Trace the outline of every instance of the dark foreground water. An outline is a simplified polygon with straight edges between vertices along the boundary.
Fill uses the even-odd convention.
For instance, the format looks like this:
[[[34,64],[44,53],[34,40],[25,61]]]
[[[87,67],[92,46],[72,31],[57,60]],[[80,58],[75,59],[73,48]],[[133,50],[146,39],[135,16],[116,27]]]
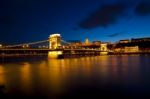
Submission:
[[[150,97],[150,56],[135,55],[137,56],[107,56],[85,57],[77,58],[55,59],[49,59],[46,57],[27,57],[21,58],[1,59],[0,68],[0,96],[5,98],[6,97],[18,97],[22,98],[23,97],[27,98],[30,97],[47,98],[52,99],[67,98],[71,99],[73,98],[78,99],[80,98],[85,99],[89,98],[93,99],[98,98],[121,98],[119,99],[126,98],[143,98]]]

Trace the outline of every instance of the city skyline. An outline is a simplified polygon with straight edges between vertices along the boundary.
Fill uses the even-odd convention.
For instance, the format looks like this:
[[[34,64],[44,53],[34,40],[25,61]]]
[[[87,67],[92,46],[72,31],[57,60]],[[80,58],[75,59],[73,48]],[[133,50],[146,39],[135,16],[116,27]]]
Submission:
[[[0,97],[9,98],[30,98],[53,99],[90,99],[100,98],[127,99],[141,99],[150,98],[150,43],[150,0],[0,0]]]
[[[105,42],[114,42],[118,41],[122,39],[141,38],[146,37],[150,37],[150,32],[149,28],[150,22],[150,2],[147,0],[107,0],[103,1],[95,0],[71,0],[73,1],[65,0],[15,0],[11,1],[11,0],[1,1],[0,6],[1,6],[0,23],[0,34],[1,32],[0,41],[1,43],[16,44],[20,43],[37,41],[47,39],[50,34],[56,33],[60,33],[63,39],[68,40],[79,40],[84,41],[87,37],[91,41],[99,40]]]

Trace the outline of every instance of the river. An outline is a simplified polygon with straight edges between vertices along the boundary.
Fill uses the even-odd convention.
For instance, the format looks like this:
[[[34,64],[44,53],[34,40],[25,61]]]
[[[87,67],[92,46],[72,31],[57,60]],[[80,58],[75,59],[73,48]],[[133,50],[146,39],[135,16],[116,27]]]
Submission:
[[[4,94],[1,94],[5,97],[13,96],[18,97],[33,97],[50,98],[54,99],[67,98],[90,98],[88,97],[94,98],[98,97],[127,98],[136,97],[141,98],[146,97],[150,97],[150,56],[146,55],[123,55],[117,56],[113,55],[111,56],[105,56],[83,57],[74,58],[54,59],[49,59],[45,56],[43,57],[38,56],[36,57],[29,57],[9,58],[5,58],[1,59],[0,64],[0,86],[4,86],[3,87]]]

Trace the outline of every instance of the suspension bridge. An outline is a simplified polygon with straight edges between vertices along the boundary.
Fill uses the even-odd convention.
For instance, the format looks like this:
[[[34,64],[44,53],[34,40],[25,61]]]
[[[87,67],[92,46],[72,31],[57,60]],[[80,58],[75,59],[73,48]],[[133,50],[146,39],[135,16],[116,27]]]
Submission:
[[[41,40],[41,41],[25,43],[12,45],[7,45],[1,48],[0,49],[0,56],[10,56],[30,55],[48,55],[48,57],[52,58],[56,58],[66,56],[92,56],[104,54],[107,54],[107,44],[102,44],[94,45],[96,44],[91,44],[85,43],[87,44],[81,43],[74,43],[66,41],[62,39],[60,34],[51,34],[47,40]]]

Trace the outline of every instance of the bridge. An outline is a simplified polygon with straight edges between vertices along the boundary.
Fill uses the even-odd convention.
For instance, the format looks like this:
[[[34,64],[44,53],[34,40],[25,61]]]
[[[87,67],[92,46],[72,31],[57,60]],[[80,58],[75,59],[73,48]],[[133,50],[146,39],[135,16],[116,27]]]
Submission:
[[[47,40],[43,40],[35,42],[25,43],[21,44],[11,45],[1,46],[0,49],[0,56],[4,56],[23,55],[48,55],[49,58],[57,58],[67,56],[94,56],[98,55],[107,54],[108,50],[107,48],[107,44],[106,43],[96,44],[89,43],[87,39],[85,42],[85,43],[78,42],[74,42],[74,43],[63,40],[60,34],[51,34]]]

